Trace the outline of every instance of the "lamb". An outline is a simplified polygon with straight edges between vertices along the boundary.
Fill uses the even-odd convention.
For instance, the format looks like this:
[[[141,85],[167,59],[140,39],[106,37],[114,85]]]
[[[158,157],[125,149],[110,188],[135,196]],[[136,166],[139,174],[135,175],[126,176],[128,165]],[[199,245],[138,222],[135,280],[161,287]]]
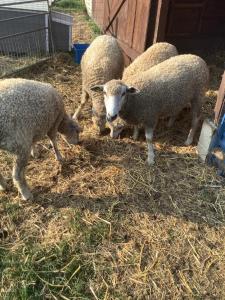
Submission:
[[[93,91],[102,90],[105,94],[104,98],[107,116],[107,120],[112,121],[119,116],[128,123],[136,126],[140,125],[144,126],[146,139],[148,146],[148,156],[147,161],[150,166],[154,163],[154,154],[152,142],[154,128],[159,118],[170,116],[172,121],[180,111],[189,104],[191,104],[192,122],[190,131],[185,144],[189,146],[192,142],[200,117],[202,102],[209,77],[209,73],[206,63],[199,56],[188,54],[186,55],[180,55],[170,58],[163,62],[136,76],[133,76],[125,82],[118,80],[114,80],[110,81],[104,85],[91,87]]]
[[[78,144],[80,128],[76,121],[71,118],[66,114],[61,96],[57,92],[50,84],[43,83],[31,80],[21,79],[17,78],[15,79],[8,79],[0,80],[0,149],[10,152],[16,156],[12,173],[13,181],[24,200],[32,199],[32,195],[26,182],[25,175],[25,170],[32,148],[36,142],[42,139],[47,135],[49,138],[57,160],[62,162],[62,157],[57,147],[56,136],[58,131],[65,136],[66,141],[71,144]],[[5,190],[7,186],[3,177],[0,173],[0,190]]]
[[[81,102],[76,111],[74,115],[75,118],[78,118],[83,107],[88,99],[91,98],[92,102],[92,120],[99,134],[100,134],[105,130],[106,120],[106,116],[104,103],[104,99],[101,93],[91,91],[90,86],[94,85],[103,84],[112,79],[118,79],[122,78],[122,74],[124,69],[124,59],[123,55],[116,38],[107,35],[103,35],[97,37],[91,44],[83,55],[81,63],[82,79],[82,91]],[[109,125],[110,129],[112,127]]]
[[[123,75],[122,80],[126,82],[130,78],[135,75],[145,71],[158,64],[171,57],[178,55],[178,52],[175,46],[165,42],[159,42],[161,43],[156,43],[151,46],[144,52],[135,59],[124,71]],[[125,123],[123,120],[119,119],[112,123],[111,128],[112,126],[113,130],[110,137],[117,138],[122,131],[125,125]],[[136,140],[138,137],[139,131],[138,127],[135,127],[134,130],[133,138]]]

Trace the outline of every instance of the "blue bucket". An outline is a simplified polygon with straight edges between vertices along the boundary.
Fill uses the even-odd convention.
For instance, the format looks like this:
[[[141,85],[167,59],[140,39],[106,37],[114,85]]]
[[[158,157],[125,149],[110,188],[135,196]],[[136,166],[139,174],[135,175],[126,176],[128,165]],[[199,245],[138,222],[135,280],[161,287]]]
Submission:
[[[75,63],[76,63],[80,64],[81,60],[82,57],[86,50],[89,46],[91,44],[73,44],[74,59]]]

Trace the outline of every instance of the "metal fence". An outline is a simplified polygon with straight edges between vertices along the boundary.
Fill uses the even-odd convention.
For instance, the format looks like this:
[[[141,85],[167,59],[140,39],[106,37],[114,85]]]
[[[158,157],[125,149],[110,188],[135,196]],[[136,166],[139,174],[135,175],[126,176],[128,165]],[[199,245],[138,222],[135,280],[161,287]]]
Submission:
[[[50,57],[50,56],[54,49],[53,48],[51,25],[51,11],[47,0],[1,0],[0,5],[0,77],[4,77],[4,76],[29,66]]]

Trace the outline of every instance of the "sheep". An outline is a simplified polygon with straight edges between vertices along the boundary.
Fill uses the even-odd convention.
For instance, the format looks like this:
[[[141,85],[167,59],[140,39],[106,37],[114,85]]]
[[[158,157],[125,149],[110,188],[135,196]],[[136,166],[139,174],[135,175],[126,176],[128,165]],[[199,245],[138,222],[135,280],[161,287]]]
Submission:
[[[200,118],[202,99],[203,99],[209,76],[208,68],[204,60],[194,55],[188,54],[186,55],[180,55],[170,58],[163,62],[136,76],[133,76],[125,82],[118,80],[114,80],[110,81],[104,85],[96,86],[92,86],[93,91],[99,90],[104,91],[104,98],[107,116],[107,121],[112,121],[119,116],[128,123],[136,126],[141,125],[145,127],[145,134],[148,147],[148,156],[147,161],[150,166],[154,163],[154,154],[152,142],[154,128],[159,118],[169,116],[173,120],[178,113],[186,106],[191,103],[192,121],[191,128],[188,136],[185,145],[191,145]]]
[[[33,198],[25,179],[25,169],[32,149],[36,142],[42,139],[47,135],[50,140],[52,146],[57,160],[62,162],[62,157],[57,147],[56,136],[58,131],[65,136],[66,141],[71,144],[78,144],[80,128],[76,121],[71,118],[66,114],[62,98],[50,84],[43,83],[31,80],[17,78],[15,79],[5,79],[0,80],[0,149],[4,151],[8,151],[16,156],[14,163],[12,176],[14,184],[24,200]],[[0,190],[4,190],[8,187],[3,177],[0,173]]]
[[[131,77],[135,75],[145,71],[158,64],[171,57],[178,55],[178,52],[175,46],[171,44],[164,42],[159,42],[161,43],[156,43],[151,46],[144,52],[140,55],[124,70],[122,80],[126,82]],[[124,128],[125,126],[125,122],[119,118],[119,120],[117,120],[110,125],[113,129],[111,132],[111,137],[116,138],[117,138]],[[139,129],[138,127],[134,127],[133,139],[137,141],[139,133]]]
[[[175,46],[171,44],[164,42],[159,42],[161,43],[156,43],[151,46],[144,52],[140,55],[124,70],[122,80],[125,81],[130,78],[130,77],[139,73],[145,71],[171,57],[178,55],[178,52]]]
[[[116,39],[116,38],[106,35],[99,36],[93,41],[84,54],[81,61],[82,81],[82,91],[81,102],[76,111],[74,115],[75,118],[78,118],[83,107],[88,99],[91,98],[92,102],[92,120],[99,134],[103,133],[105,129],[106,121],[106,116],[105,112],[104,99],[101,93],[91,91],[90,86],[94,85],[103,84],[112,79],[118,79],[122,78],[122,74],[124,69],[124,59],[122,51]],[[109,126],[112,131],[110,124],[109,125]]]

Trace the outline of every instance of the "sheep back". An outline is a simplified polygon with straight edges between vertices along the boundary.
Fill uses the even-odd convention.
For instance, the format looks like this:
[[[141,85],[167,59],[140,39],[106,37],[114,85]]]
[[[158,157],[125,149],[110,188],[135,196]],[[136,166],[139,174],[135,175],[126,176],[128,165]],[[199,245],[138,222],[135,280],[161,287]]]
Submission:
[[[133,61],[124,71],[123,76],[123,80],[125,80],[134,75],[147,70],[152,67],[158,64],[171,57],[178,55],[178,53],[176,47],[170,44],[165,42],[160,42],[162,43],[155,43]]]
[[[13,139],[19,139],[25,143],[29,143],[32,141],[36,141],[43,138],[54,125],[55,121],[59,118],[63,119],[65,112],[63,103],[61,98],[55,89],[50,84],[38,82],[37,81],[22,79],[6,79],[0,81],[0,146],[2,149],[7,148],[7,140],[11,145]],[[12,152],[15,149],[5,149]]]
[[[209,76],[208,68],[204,60],[197,56],[188,54],[190,55],[180,55],[170,58],[167,60],[136,76],[133,76],[126,81],[126,84],[131,85],[139,89],[140,93],[136,95],[128,95],[121,109],[120,116],[129,123],[134,124],[139,124],[152,126],[160,116],[173,116],[177,114],[189,103],[194,103],[194,101],[201,101],[202,97],[203,96],[208,82]]]

